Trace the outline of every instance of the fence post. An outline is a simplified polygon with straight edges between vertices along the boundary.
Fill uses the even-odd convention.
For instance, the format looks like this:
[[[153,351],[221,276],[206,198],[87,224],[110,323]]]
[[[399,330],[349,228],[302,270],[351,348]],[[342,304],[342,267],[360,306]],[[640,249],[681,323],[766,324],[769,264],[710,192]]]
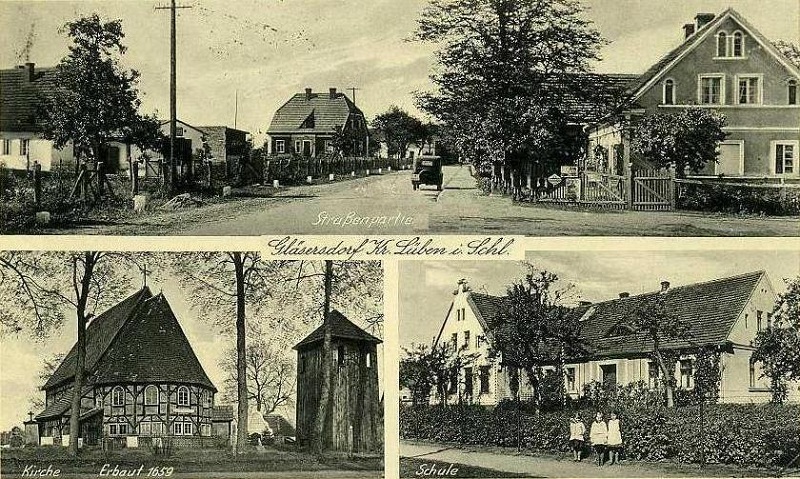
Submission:
[[[34,193],[34,200],[37,210],[41,205],[41,191],[42,187],[41,180],[41,164],[36,160],[33,165],[33,171]]]
[[[98,196],[100,197],[104,196],[104,185],[105,181],[104,170],[104,166],[102,161],[96,163],[96,167],[98,192]]]
[[[633,210],[634,199],[635,191],[636,191],[635,184],[635,176],[632,162],[627,162],[627,175],[625,183],[626,199],[626,205],[628,210]]]
[[[139,195],[139,163],[131,161],[132,193],[134,195]]]
[[[678,190],[676,187],[675,174],[670,168],[669,173],[670,180],[669,183],[669,192],[670,206],[670,210],[674,210],[677,204]]]
[[[89,186],[89,179],[88,168],[85,162],[80,164],[81,192],[81,197],[84,201],[87,199]]]

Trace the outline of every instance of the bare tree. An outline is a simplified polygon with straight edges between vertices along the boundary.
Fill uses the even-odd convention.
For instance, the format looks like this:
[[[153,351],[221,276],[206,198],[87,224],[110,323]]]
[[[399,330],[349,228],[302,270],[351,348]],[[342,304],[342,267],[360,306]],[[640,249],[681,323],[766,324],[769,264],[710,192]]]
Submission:
[[[285,344],[279,344],[275,341],[268,341],[258,337],[248,343],[246,349],[246,360],[248,395],[248,399],[253,402],[260,414],[265,415],[273,413],[281,406],[291,404],[295,393],[295,370],[293,362],[287,355],[285,349]],[[230,348],[221,362],[222,367],[228,374],[225,380],[226,395],[231,398],[236,398],[238,382],[236,364],[236,348]]]

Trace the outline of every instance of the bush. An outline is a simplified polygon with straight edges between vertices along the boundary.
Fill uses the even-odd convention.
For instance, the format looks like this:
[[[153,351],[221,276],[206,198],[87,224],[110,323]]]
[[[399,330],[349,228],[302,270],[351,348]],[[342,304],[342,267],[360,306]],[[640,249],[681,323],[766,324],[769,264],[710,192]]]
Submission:
[[[626,456],[637,460],[652,461],[671,460],[686,463],[700,462],[702,446],[705,450],[706,462],[747,466],[776,467],[787,465],[800,451],[800,408],[796,405],[705,405],[704,440],[702,440],[698,406],[676,408],[628,406],[623,401],[618,406]],[[400,412],[400,433],[403,438],[438,442],[510,447],[517,445],[518,436],[517,421],[522,446],[530,451],[560,452],[568,450],[569,420],[575,411],[543,412],[539,417],[524,411],[518,416],[513,403],[505,402],[494,409],[476,406],[418,406],[403,408]],[[597,410],[593,408],[578,411],[588,428]]]
[[[800,188],[757,187],[742,185],[719,184],[711,182],[700,184],[683,184],[677,200],[677,207],[681,209],[705,211],[712,211],[739,214],[753,214],[783,216],[800,214]]]

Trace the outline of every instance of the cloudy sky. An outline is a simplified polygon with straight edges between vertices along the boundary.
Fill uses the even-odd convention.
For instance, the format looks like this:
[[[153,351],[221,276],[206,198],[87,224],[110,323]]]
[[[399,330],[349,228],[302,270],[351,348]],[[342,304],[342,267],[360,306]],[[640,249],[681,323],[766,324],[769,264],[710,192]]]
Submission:
[[[413,110],[413,91],[429,89],[427,77],[433,62],[431,46],[407,42],[425,0],[238,0],[231,2],[216,0],[183,0],[178,3],[195,7],[180,11],[178,21],[178,110],[180,118],[193,125],[226,124],[233,126],[236,91],[239,98],[238,127],[251,131],[260,141],[277,107],[306,86],[316,89],[360,87],[355,99],[370,118],[394,104]],[[6,68],[28,60],[42,66],[53,66],[66,53],[67,41],[57,30],[64,22],[95,11],[105,18],[122,18],[128,50],[124,63],[142,72],[141,85],[146,110],[168,116],[169,64],[169,12],[155,9],[158,0],[92,1],[0,1],[0,66]],[[591,19],[610,43],[602,50],[604,61],[596,67],[598,71],[635,73],[643,71],[683,39],[681,25],[692,20],[696,12],[720,12],[732,5],[770,39],[784,39],[797,42],[800,37],[800,8],[798,0],[771,0],[767,9],[761,0],[583,0]]]
[[[772,251],[730,250],[702,251],[683,250],[679,251],[563,251],[530,252],[526,258],[533,266],[558,274],[561,286],[571,286],[571,303],[586,300],[594,302],[617,298],[619,292],[626,291],[633,295],[658,290],[662,280],[668,280],[674,286],[726,277],[759,270],[766,270],[776,291],[784,290],[783,278],[800,276],[800,251]],[[505,261],[449,262],[400,262],[399,273],[400,294],[399,309],[401,347],[407,347],[414,343],[430,343],[437,334],[446,315],[459,279],[466,278],[474,291],[503,296],[507,286],[523,274],[521,263]]]
[[[31,409],[30,398],[36,395],[44,400],[44,392],[38,391],[40,384],[38,376],[43,366],[43,362],[58,353],[66,354],[75,342],[77,337],[74,319],[74,311],[66,313],[68,319],[60,330],[55,331],[44,341],[35,341],[23,333],[16,336],[0,336],[0,431],[5,431],[27,419],[27,413]],[[212,318],[201,317],[188,301],[187,295],[177,280],[167,272],[162,272],[159,278],[148,277],[148,285],[154,294],[164,293],[202,366],[219,392],[215,403],[224,404],[222,393],[226,374],[220,366],[224,351],[233,346],[233,338],[220,334],[218,329],[212,324]],[[283,305],[279,317],[290,318],[295,329],[282,334],[289,356],[294,359],[295,353],[290,348],[317,327],[319,323],[295,320],[297,310],[291,305]],[[129,288],[130,295],[142,288],[142,277],[134,275]],[[294,424],[294,409],[292,405],[279,411]],[[341,308],[348,317],[358,324],[361,319],[356,312]],[[378,347],[378,364],[383,364],[383,347]],[[278,335],[275,329],[267,329],[272,334]],[[380,367],[378,373],[382,376],[383,372]],[[286,330],[292,329],[287,325]]]

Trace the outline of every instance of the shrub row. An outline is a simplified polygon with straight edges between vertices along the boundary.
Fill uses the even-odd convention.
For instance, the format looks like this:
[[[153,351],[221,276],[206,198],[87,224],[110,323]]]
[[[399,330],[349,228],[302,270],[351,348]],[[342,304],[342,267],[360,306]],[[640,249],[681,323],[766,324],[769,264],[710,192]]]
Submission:
[[[740,185],[705,183],[703,184],[683,184],[677,200],[677,207],[681,209],[705,211],[712,211],[739,214],[782,215],[800,215],[800,188],[757,187]]]
[[[628,458],[647,461],[671,460],[684,463],[700,462],[702,446],[705,450],[705,462],[746,466],[775,467],[786,465],[800,453],[800,406],[762,405],[705,405],[704,440],[701,435],[698,406],[671,409],[663,408],[632,408],[619,411],[625,454]],[[402,438],[439,442],[508,447],[517,445],[518,433],[523,448],[531,451],[560,452],[569,450],[569,418],[575,411],[566,411],[542,413],[539,417],[525,412],[518,414],[509,408],[492,409],[479,406],[421,406],[403,408],[400,413],[400,433]],[[596,411],[584,408],[580,413],[588,429]]]

